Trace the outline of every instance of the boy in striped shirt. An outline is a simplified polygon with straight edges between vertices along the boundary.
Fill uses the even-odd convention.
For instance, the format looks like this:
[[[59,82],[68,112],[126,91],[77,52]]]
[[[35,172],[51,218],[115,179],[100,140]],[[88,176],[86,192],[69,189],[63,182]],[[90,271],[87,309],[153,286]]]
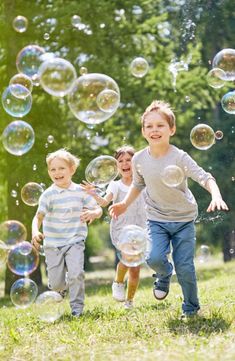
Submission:
[[[102,217],[102,209],[98,206],[93,197],[87,194],[80,185],[72,182],[72,177],[76,171],[80,160],[65,149],[61,149],[50,154],[46,157],[46,161],[48,169],[48,173],[53,183],[40,197],[37,211],[32,223],[32,241],[37,249],[43,239],[48,275],[48,283],[53,290],[62,292],[68,288],[70,299],[70,304],[73,316],[79,317],[83,313],[85,291],[84,282],[84,257],[85,241],[88,232],[87,221],[89,225],[94,219]],[[43,233],[39,232],[42,225]]]

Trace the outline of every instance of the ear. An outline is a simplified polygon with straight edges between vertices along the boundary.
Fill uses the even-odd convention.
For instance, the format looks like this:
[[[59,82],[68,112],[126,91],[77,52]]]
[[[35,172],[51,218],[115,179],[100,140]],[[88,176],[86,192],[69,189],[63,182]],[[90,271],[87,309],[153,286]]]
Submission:
[[[71,175],[74,175],[76,171],[76,167],[75,166],[71,166],[70,170],[71,168]]]
[[[170,136],[173,136],[175,134],[176,130],[176,126],[175,125],[172,129],[171,127],[171,132]]]

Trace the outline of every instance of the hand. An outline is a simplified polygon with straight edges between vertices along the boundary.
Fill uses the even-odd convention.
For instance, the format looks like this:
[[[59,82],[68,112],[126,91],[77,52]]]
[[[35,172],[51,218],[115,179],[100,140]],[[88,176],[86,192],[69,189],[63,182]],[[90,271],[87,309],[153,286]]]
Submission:
[[[42,240],[43,242],[44,236],[41,232],[39,232],[33,236],[32,239],[31,243],[34,245],[37,250],[39,250]]]
[[[90,210],[84,209],[81,214],[80,218],[82,222],[88,222],[88,224],[91,224],[97,217],[97,212],[94,210]]]
[[[224,210],[228,211],[229,209],[227,205],[223,200],[221,197],[215,197],[217,198],[212,198],[212,199],[207,209],[207,212],[215,211],[216,209],[219,210]]]
[[[127,207],[125,203],[121,202],[114,204],[110,206],[108,210],[109,210],[109,214],[112,218],[117,219],[119,215],[120,215],[126,211]]]
[[[84,190],[89,194],[93,196],[96,194],[96,187],[94,185],[87,182],[83,180],[81,184],[80,185],[82,188]]]

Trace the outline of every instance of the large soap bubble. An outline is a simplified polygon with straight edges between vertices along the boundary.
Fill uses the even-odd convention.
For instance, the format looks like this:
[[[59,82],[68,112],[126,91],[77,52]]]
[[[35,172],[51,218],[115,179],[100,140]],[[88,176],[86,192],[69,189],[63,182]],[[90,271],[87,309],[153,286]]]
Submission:
[[[21,192],[21,198],[23,202],[27,205],[32,206],[36,206],[38,203],[40,197],[44,190],[42,186],[39,184],[35,182],[29,182],[22,187]]]
[[[38,72],[39,68],[43,61],[43,54],[45,54],[45,50],[37,45],[29,45],[25,47],[18,53],[16,61],[16,66],[19,72],[23,73],[30,77],[35,82],[38,78]]]
[[[31,109],[32,105],[32,96],[31,94],[26,87],[20,84],[10,84],[4,91],[2,95],[2,104],[5,111],[9,114],[14,117],[20,117],[20,118],[28,114]]]
[[[222,50],[216,54],[212,62],[212,67],[215,68],[219,68],[225,71],[225,76],[224,80],[235,80],[235,49],[228,48]]]
[[[132,255],[136,255],[145,252],[147,248],[147,233],[145,229],[136,225],[129,225],[124,227],[120,233],[116,248],[126,254]]]
[[[25,16],[19,15],[13,19],[12,25],[15,31],[20,32],[18,33],[22,33],[26,31],[28,26],[28,20]]]
[[[137,254],[133,255],[127,254],[122,251],[117,250],[117,255],[119,259],[125,266],[130,267],[136,267],[144,263],[145,261],[145,254],[144,252]]]
[[[86,168],[85,172],[85,176],[87,181],[88,182],[95,185],[96,186],[101,187],[105,186],[111,182],[112,180],[116,178],[118,174],[117,163],[116,159],[114,157],[103,155],[105,156],[100,156],[95,158],[90,162]]]
[[[144,77],[147,73],[149,69],[149,65],[146,59],[145,59],[141,57],[137,57],[131,62],[130,67],[131,74],[136,77],[140,78]]]
[[[33,272],[34,271],[35,271],[38,266],[39,262],[39,255],[36,249],[29,242],[25,241],[22,242],[17,244],[10,250],[8,255],[7,264],[10,270],[14,273],[21,276],[27,276]]]
[[[219,88],[223,87],[225,83],[226,74],[223,69],[217,68],[212,68],[208,73],[206,77],[208,85],[214,88]]]
[[[222,107],[224,111],[230,114],[235,114],[235,90],[234,90],[227,93],[222,97],[221,102]]]
[[[16,220],[9,220],[2,222],[0,225],[0,240],[6,245],[9,247],[15,246],[16,244],[26,240],[27,236],[27,231],[25,226],[20,222]],[[1,249],[1,244],[0,247]]]
[[[41,85],[46,92],[54,96],[62,97],[68,94],[72,90],[73,84],[76,79],[76,72],[74,67],[69,61],[59,58],[53,58],[41,64],[38,72],[40,80]]]
[[[17,73],[19,74],[15,74],[11,79],[10,78],[9,85],[19,84],[26,88],[26,95],[20,95],[23,97],[27,96],[28,94],[32,92],[33,88],[33,83],[30,77],[29,77],[25,74],[21,73]],[[11,90],[11,92],[17,97],[19,97],[19,93],[18,90],[15,94],[14,89],[13,87]]]
[[[32,280],[28,278],[21,278],[14,282],[12,286],[11,285],[10,296],[12,302],[17,308],[21,308],[24,309],[30,306],[35,300],[37,296],[38,292],[38,288],[35,282]]]
[[[65,310],[64,304],[62,296],[58,293],[54,291],[46,291],[38,296],[35,303],[36,313],[40,320],[50,323],[50,322],[54,322],[57,320],[64,314]]]
[[[162,174],[162,180],[167,186],[172,187],[176,187],[180,185],[183,182],[184,178],[184,173],[182,169],[176,165],[168,165],[164,170]]]
[[[114,114],[118,107],[119,101],[112,102],[112,106],[107,108],[106,105],[104,106],[105,110],[100,108],[97,103],[97,99],[98,97],[98,104],[101,92],[110,90],[118,94],[118,100],[120,95],[119,87],[115,81],[110,77],[104,74],[94,73],[90,74],[85,74],[78,78],[75,82],[71,91],[68,96],[68,102],[70,109],[76,118],[87,124],[98,124],[103,122],[108,119]]]
[[[4,129],[2,136],[2,142],[5,149],[11,154],[18,156],[20,156],[28,152],[32,147],[34,145],[35,137],[33,128],[27,123],[23,121],[17,120],[12,122]]]
[[[191,142],[194,147],[200,150],[206,150],[213,146],[214,143],[215,145],[215,135],[213,129],[209,126],[205,124],[198,124],[191,130],[190,137]]]

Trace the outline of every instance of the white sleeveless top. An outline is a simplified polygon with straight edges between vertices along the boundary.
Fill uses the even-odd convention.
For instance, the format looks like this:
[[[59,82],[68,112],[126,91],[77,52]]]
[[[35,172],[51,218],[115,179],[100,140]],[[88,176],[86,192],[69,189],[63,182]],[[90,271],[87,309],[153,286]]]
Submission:
[[[126,212],[121,215],[116,219],[112,219],[110,225],[110,234],[113,245],[116,246],[120,232],[124,226],[131,225],[136,225],[146,229],[146,215],[145,208],[144,191],[142,191],[132,204],[127,208]],[[120,180],[116,181],[112,181],[107,188],[106,193],[113,193],[113,204],[117,203],[123,200],[131,187],[126,185]]]

